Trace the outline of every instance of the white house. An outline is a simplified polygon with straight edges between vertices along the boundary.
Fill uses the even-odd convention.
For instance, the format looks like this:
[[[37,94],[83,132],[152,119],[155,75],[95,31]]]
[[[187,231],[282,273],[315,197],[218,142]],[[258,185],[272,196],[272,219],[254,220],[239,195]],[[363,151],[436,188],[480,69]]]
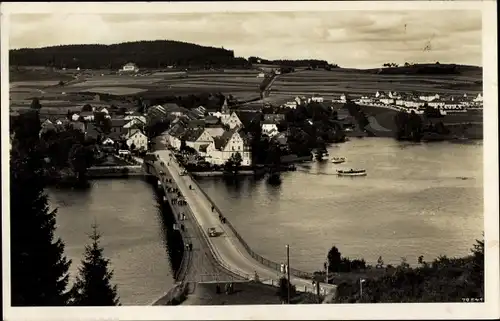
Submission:
[[[244,138],[237,129],[232,129],[234,130],[227,131],[220,137],[215,138],[213,143],[209,144],[207,147],[207,161],[213,164],[219,165],[223,165],[233,154],[239,153],[242,157],[242,161],[241,165],[246,166],[251,165],[251,158],[250,149]]]
[[[276,123],[272,121],[266,120],[264,120],[261,125],[262,133],[263,134],[267,135],[268,137],[272,137],[278,134],[279,132]]]
[[[122,71],[127,72],[138,72],[139,69],[137,65],[133,63],[128,63],[122,67]]]
[[[110,138],[108,137],[102,141],[102,144],[105,145],[114,145],[114,141]]]
[[[479,93],[476,98],[473,99],[474,102],[481,102],[483,101],[483,97],[482,97],[481,93]]]
[[[126,144],[131,148],[132,144],[136,146],[134,147],[139,150],[147,150],[148,140],[147,136],[141,131],[139,130],[135,130],[127,137]]]
[[[418,109],[418,108],[423,106],[425,103],[426,102],[421,102],[415,99],[406,99],[402,101],[402,105],[408,108],[414,108]]]
[[[380,98],[379,101],[384,104],[387,105],[395,104],[395,99],[387,97],[383,97],[385,98]]]
[[[222,114],[221,121],[224,124],[228,126],[232,129],[243,125],[239,118],[235,112],[230,113],[232,114]]]
[[[341,94],[340,98],[340,102],[345,103],[347,102],[347,96],[345,94]]]
[[[76,122],[77,121],[80,119],[80,115],[76,113],[75,113],[71,115],[71,120]]]
[[[301,105],[302,104],[305,102],[306,102],[306,97],[304,96],[298,96],[294,99],[297,103],[297,105]]]
[[[298,104],[297,103],[296,101],[290,101],[292,102],[287,102],[282,106],[285,108],[296,109]]]
[[[310,101],[315,102],[321,103],[324,102],[324,98],[319,96],[314,96],[312,97],[307,101],[312,102]]]
[[[104,107],[100,109],[99,112],[107,114],[109,114],[109,111]]]
[[[437,94],[433,94],[435,95],[425,95],[419,96],[419,98],[420,100],[429,102],[440,99],[440,96]]]
[[[443,101],[437,100],[432,101],[428,102],[428,106],[436,108],[441,108],[445,106],[445,102]]]
[[[459,102],[457,102],[453,100],[447,100],[449,101],[445,101],[444,104],[443,108],[446,109],[460,109],[459,104],[460,106]]]
[[[258,78],[264,78],[265,77],[265,73],[262,72],[258,74],[257,77]]]
[[[189,129],[185,131],[180,140],[184,140],[186,142],[186,146],[188,146],[194,149],[199,152],[202,145],[206,145],[210,144],[214,142],[214,138],[203,128],[192,128],[194,129]]]
[[[361,104],[372,104],[373,102],[372,98],[365,96],[363,96],[357,101]]]

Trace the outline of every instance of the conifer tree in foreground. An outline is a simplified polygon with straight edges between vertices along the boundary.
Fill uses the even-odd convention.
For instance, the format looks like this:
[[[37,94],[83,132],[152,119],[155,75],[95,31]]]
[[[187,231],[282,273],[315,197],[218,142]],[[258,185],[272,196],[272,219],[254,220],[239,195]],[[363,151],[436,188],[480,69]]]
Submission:
[[[59,238],[55,239],[54,234],[56,223],[56,210],[49,210],[48,199],[44,191],[45,186],[42,171],[42,157],[35,146],[27,143],[34,140],[19,141],[15,139],[13,143],[10,162],[10,210],[11,260],[11,306],[62,306],[67,304],[68,295],[66,289],[69,277],[68,270],[71,263],[64,255],[64,244]]]
[[[109,261],[103,257],[103,249],[100,245],[99,240],[101,236],[97,230],[97,224],[92,224],[92,233],[89,237],[93,242],[85,247],[84,259],[82,261],[82,265],[79,269],[79,274],[71,291],[72,295],[72,305],[81,306],[111,306],[120,305],[117,293],[117,285],[111,286],[110,281],[113,275],[113,271],[108,269]]]

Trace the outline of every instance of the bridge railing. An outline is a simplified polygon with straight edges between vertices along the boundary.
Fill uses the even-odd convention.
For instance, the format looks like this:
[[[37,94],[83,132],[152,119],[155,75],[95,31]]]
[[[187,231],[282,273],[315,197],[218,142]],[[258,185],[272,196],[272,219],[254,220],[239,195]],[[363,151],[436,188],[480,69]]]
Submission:
[[[233,226],[227,218],[226,219],[225,223],[239,240],[246,250],[254,259],[263,265],[275,270],[279,273],[281,272],[281,264],[270,260],[263,257],[251,249],[251,248]],[[188,174],[195,185],[201,192],[204,196],[214,207],[218,213],[222,214],[222,212],[218,206],[212,202],[210,197],[208,195],[199,185],[196,179],[189,172]],[[290,272],[293,276],[305,279],[312,279],[314,274],[302,271],[297,269],[291,268]]]

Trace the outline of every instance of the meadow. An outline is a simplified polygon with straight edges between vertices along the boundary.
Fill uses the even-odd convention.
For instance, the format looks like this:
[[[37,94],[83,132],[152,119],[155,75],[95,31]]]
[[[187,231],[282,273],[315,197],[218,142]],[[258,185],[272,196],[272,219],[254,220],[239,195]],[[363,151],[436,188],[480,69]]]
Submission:
[[[231,95],[240,100],[248,100],[258,98],[260,94],[259,89],[262,78],[257,78],[258,70],[246,70],[230,69],[228,70],[204,71],[142,71],[137,74],[118,74],[109,70],[61,71],[33,70],[27,71],[11,70],[10,95],[10,106],[12,111],[19,111],[29,107],[33,98],[37,97],[42,105],[45,113],[61,115],[68,111],[78,111],[84,104],[88,103],[94,106],[100,105],[107,106],[112,103],[116,105],[126,106],[122,98],[139,95],[145,98],[163,96],[178,96],[208,92],[212,93],[219,92],[227,95]],[[93,94],[108,94],[115,97],[112,102],[96,101]],[[64,81],[64,85],[59,85],[60,81]]]

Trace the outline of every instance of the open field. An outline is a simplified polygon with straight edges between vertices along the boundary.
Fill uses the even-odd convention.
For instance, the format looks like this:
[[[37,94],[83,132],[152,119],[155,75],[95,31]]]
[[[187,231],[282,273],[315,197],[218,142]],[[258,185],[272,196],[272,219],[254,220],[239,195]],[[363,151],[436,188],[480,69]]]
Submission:
[[[334,69],[330,71],[302,71],[279,76],[272,86],[269,100],[278,103],[298,95],[307,95],[318,94],[328,99],[337,98],[344,93],[356,97],[369,94],[373,94],[377,91],[387,91],[433,93],[456,95],[462,95],[466,93],[470,95],[476,95],[482,91],[482,78],[476,74],[462,75],[382,75],[364,72],[355,72],[351,70]]]
[[[140,95],[147,99],[165,96],[177,96],[201,93],[205,92],[231,94],[240,101],[246,101],[260,97],[259,86],[264,79],[256,77],[259,71],[251,69],[227,69],[229,70],[206,71],[152,70],[147,74],[133,75],[129,74],[119,75],[108,70],[96,70],[84,71],[65,86],[58,86],[59,79],[58,74],[70,77],[75,71],[50,72],[35,70],[28,72],[32,79],[23,71],[23,79],[16,75],[20,71],[11,71],[12,79],[19,79],[10,83],[11,106],[27,106],[33,97],[41,98],[43,106],[68,105],[68,102],[81,102],[89,99],[78,94],[99,93],[120,96]],[[318,70],[305,70],[278,76],[271,88],[270,95],[263,100],[273,104],[282,104],[296,96],[317,94],[323,96],[325,100],[338,99],[341,93],[345,93],[355,97],[362,95],[373,95],[377,90],[382,91],[416,92],[461,95],[465,94],[474,95],[482,91],[481,78],[479,74],[422,76],[418,75],[381,75],[360,70],[334,69],[332,71]]]
[[[58,74],[68,76],[64,73],[74,73],[74,71],[47,72],[36,70],[30,71],[31,79],[23,72],[23,79],[18,81],[10,81],[10,93],[11,105],[16,106],[29,105],[31,99],[36,97],[42,100],[42,104],[55,105],[62,101],[65,106],[68,102],[81,101],[77,94],[99,93],[117,96],[129,96],[139,94],[147,98],[156,96],[185,95],[206,92],[221,92],[225,94],[231,94],[238,99],[245,100],[259,97],[259,88],[262,78],[257,78],[258,70],[238,70],[205,71],[195,71],[191,72],[179,71],[159,71],[146,75],[142,74],[134,75],[128,74],[120,75],[104,70],[82,71],[78,78],[71,77],[72,81],[63,86],[58,86],[59,80]],[[19,71],[12,71],[11,74],[15,74]],[[43,79],[44,75],[51,79]],[[21,79],[14,75],[13,79]]]

